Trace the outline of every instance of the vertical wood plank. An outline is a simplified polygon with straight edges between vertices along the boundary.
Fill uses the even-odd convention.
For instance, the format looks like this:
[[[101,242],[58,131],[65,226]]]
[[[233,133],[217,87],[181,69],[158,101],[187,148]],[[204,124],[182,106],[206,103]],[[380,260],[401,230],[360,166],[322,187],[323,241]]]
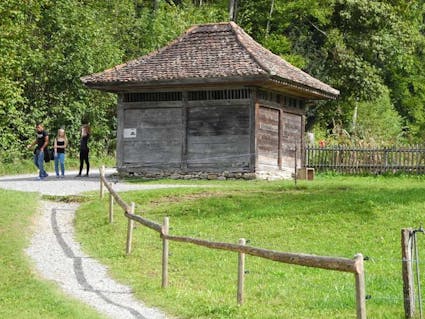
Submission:
[[[415,310],[414,282],[412,266],[411,243],[412,229],[402,229],[401,232],[402,265],[403,291],[404,308],[405,312],[405,318],[409,319],[414,317]]]
[[[163,242],[162,263],[162,288],[166,288],[168,285],[168,269],[169,249],[169,241],[165,238],[163,238]],[[162,232],[165,236],[169,234],[169,217],[164,217],[162,227]]]
[[[301,163],[300,167],[306,167],[306,163],[305,152],[301,151],[304,150],[306,146],[305,129],[304,129],[306,125],[306,117],[307,116],[303,115],[301,117],[301,132],[300,151],[300,157]]]
[[[131,252],[132,248],[132,244],[133,230],[134,222],[132,219],[128,218],[127,236],[126,247],[126,253],[128,256]],[[130,206],[131,208],[129,213],[132,214],[134,214],[135,208],[135,204],[133,201]]]
[[[244,301],[244,284],[245,276],[244,278],[245,272],[245,254],[243,253],[239,253],[238,256],[238,277],[237,298],[237,303],[238,305],[242,305]],[[239,245],[245,245],[247,241],[243,238],[239,239]]]
[[[252,167],[251,171],[254,172],[258,171],[257,170],[258,160],[258,140],[257,133],[259,129],[259,125],[258,121],[259,115],[259,105],[257,99],[257,92],[255,91],[254,90],[255,94],[253,94],[254,103],[252,109],[252,114],[251,112],[250,117],[253,121],[249,123],[253,126],[251,126],[251,136],[252,142],[250,146],[251,146],[251,163]]]
[[[257,94],[257,89],[252,89],[251,104],[250,102],[249,116],[250,138],[250,168],[252,172],[256,172],[257,154],[256,148],[257,142],[256,132],[257,110],[256,112],[257,106],[257,98],[258,92]]]
[[[188,119],[187,121],[188,115],[188,92],[183,92],[183,106],[181,111],[182,113],[182,119],[181,123],[182,127],[182,146],[181,165],[181,169],[183,170],[187,170],[188,164],[187,165],[188,149]]]
[[[278,129],[278,166],[281,171],[282,169],[282,152],[283,134],[283,112],[280,108],[279,110]]]

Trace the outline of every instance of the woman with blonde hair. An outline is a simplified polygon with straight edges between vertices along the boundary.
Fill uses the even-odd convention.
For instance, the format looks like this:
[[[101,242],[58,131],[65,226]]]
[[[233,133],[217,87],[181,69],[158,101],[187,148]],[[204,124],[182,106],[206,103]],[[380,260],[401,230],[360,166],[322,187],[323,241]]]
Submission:
[[[64,129],[59,129],[56,137],[54,140],[54,163],[56,175],[57,178],[64,178],[65,172],[65,150],[68,144],[68,142],[65,131]],[[59,175],[59,164],[60,162],[60,167],[61,175]]]

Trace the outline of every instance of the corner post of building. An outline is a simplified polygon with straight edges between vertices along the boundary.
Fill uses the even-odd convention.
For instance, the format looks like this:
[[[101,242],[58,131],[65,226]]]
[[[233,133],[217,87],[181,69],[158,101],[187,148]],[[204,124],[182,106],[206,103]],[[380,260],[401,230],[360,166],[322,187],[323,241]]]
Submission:
[[[306,167],[306,139],[305,135],[306,135],[304,130],[301,130],[300,156],[301,165],[300,166],[301,168]],[[304,113],[301,118],[301,127],[304,128],[306,127],[306,116]],[[305,109],[305,101],[302,106],[303,108],[304,111]]]
[[[126,94],[122,93],[117,95],[117,128],[116,139],[117,143],[116,154],[117,168],[122,168],[124,165],[124,139],[123,135],[124,131],[125,111],[125,108],[127,103],[125,98]]]

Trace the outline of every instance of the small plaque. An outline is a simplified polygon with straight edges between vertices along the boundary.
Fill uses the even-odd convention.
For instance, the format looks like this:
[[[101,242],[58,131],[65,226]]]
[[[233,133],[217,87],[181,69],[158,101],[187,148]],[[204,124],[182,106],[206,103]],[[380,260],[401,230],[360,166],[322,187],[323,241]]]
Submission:
[[[136,138],[137,134],[137,129],[135,128],[127,128],[125,129],[124,130],[124,138]]]

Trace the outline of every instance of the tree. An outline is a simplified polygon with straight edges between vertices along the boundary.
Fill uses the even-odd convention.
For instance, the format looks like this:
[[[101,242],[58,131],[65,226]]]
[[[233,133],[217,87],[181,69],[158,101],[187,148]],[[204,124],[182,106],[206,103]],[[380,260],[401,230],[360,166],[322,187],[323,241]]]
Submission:
[[[408,102],[409,98],[400,99],[401,93],[395,93],[395,89],[405,93],[410,92],[404,88],[415,82],[415,88],[420,89],[419,83],[424,83],[412,66],[425,60],[417,53],[424,48],[420,25],[423,31],[423,6],[408,3],[404,1],[326,0],[275,1],[273,15],[267,19],[271,1],[261,0],[240,6],[240,21],[254,36],[257,40],[277,54],[316,77],[339,89],[342,93],[337,103],[319,103],[317,108],[310,110],[310,118],[323,128],[338,121],[347,131],[351,130],[354,107],[352,101],[357,100],[361,102],[376,101],[383,101],[388,92],[398,112],[405,118],[406,124],[420,121],[423,108],[422,94],[415,93],[416,112]],[[411,79],[405,85],[401,79]],[[410,120],[405,116],[410,113]],[[271,29],[267,33],[267,25]]]

